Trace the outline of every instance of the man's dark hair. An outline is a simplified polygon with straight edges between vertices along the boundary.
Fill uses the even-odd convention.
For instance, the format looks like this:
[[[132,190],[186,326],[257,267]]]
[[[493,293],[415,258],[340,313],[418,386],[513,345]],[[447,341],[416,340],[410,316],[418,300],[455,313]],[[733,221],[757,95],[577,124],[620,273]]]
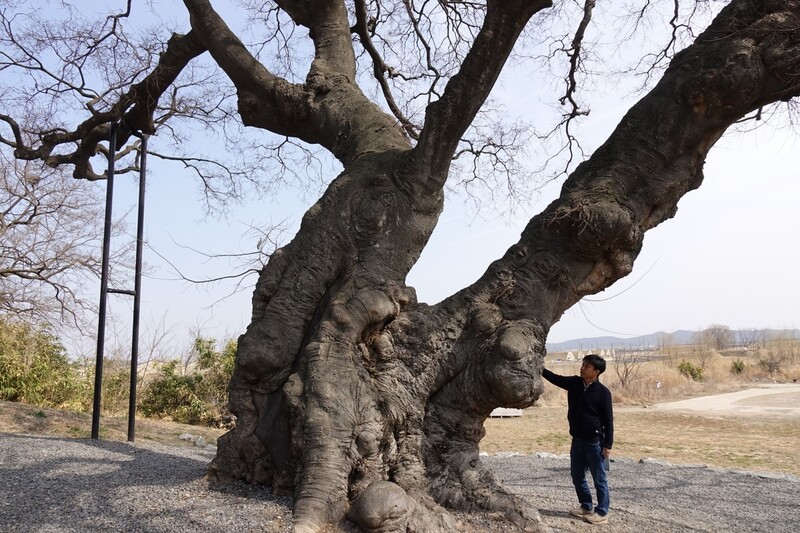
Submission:
[[[600,356],[596,354],[588,354],[583,358],[583,362],[592,365],[601,374],[605,371],[606,367],[606,363],[605,359]]]

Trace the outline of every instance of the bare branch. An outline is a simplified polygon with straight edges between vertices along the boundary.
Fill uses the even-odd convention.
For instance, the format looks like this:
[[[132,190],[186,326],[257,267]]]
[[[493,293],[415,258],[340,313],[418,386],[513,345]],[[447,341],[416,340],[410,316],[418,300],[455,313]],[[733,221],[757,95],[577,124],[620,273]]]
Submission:
[[[415,151],[420,160],[431,166],[435,180],[445,180],[450,159],[459,140],[490,92],[519,34],[532,15],[551,4],[545,0],[538,2],[527,0],[499,1],[490,0],[487,5],[487,10],[483,25],[472,47],[463,61],[460,72],[451,78],[441,98],[428,106],[424,127]]]
[[[96,190],[92,190],[86,182],[76,181],[50,169],[27,162],[21,163],[9,158],[3,150],[0,168],[0,312],[24,316],[48,323],[60,331],[63,326],[76,326],[81,330],[85,325],[82,310],[93,308],[93,303],[86,301],[84,289],[99,275],[100,265],[98,254],[103,219],[102,202]],[[130,247],[113,253],[112,262],[116,264],[129,257]],[[122,230],[122,225],[114,224],[114,234]]]
[[[284,221],[274,225],[260,226],[250,226],[244,238],[256,238],[256,243],[252,250],[243,252],[223,253],[203,251],[179,243],[175,243],[180,248],[188,251],[201,258],[205,264],[221,265],[226,274],[202,277],[195,277],[185,273],[184,269],[169,258],[167,254],[155,249],[148,244],[149,249],[167,263],[176,275],[175,279],[196,285],[216,285],[234,280],[235,282],[225,294],[214,303],[220,302],[244,290],[252,290],[252,284],[246,282],[253,275],[257,275],[265,266],[273,253],[279,247],[287,228]]]
[[[569,70],[565,78],[566,86],[566,93],[560,100],[561,104],[564,105],[569,102],[571,108],[568,114],[570,119],[580,115],[586,115],[589,111],[580,111],[580,106],[574,99],[574,94],[577,88],[576,76],[580,68],[583,42],[586,30],[591,20],[593,10],[595,6],[595,0],[586,0],[583,9],[583,17],[580,22],[571,43],[571,48],[564,50],[569,60]]]
[[[89,159],[99,151],[98,144],[108,138],[111,123],[122,120],[128,131],[154,132],[153,116],[160,96],[175,80],[184,67],[204,50],[192,33],[185,35],[172,35],[154,70],[140,82],[134,85],[105,111],[95,111],[92,102],[86,104],[93,114],[70,132],[63,129],[53,130],[31,131],[32,143],[27,142],[18,123],[8,115],[0,115],[0,119],[8,125],[13,133],[14,140],[0,138],[0,142],[15,148],[15,157],[25,160],[39,159],[52,167],[68,164],[75,165],[73,175],[78,178],[101,179],[105,174],[94,172]],[[119,146],[123,145],[129,138],[125,132],[119,137]],[[72,151],[57,153],[64,146],[72,146]],[[91,101],[96,102],[99,96],[95,95]]]
[[[393,97],[392,92],[385,74],[389,69],[373,44],[371,39],[369,25],[374,26],[374,21],[367,20],[367,10],[365,0],[355,0],[355,4],[357,21],[355,27],[355,32],[359,37],[361,43],[371,58],[373,63],[373,73],[375,78],[380,86],[385,99],[391,111],[398,120],[409,137],[413,139],[418,139],[418,133],[419,127],[408,119],[399,108]]]

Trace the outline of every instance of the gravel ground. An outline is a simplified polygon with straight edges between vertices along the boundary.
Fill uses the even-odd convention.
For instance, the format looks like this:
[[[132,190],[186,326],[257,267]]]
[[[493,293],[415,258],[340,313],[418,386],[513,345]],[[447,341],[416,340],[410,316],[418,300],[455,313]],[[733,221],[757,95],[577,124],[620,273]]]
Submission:
[[[291,499],[273,497],[267,489],[238,483],[211,487],[204,477],[206,466],[215,452],[209,448],[73,439],[0,433],[0,532],[221,532],[225,531],[274,533],[291,531]],[[610,475],[612,506],[609,524],[595,527],[568,516],[567,510],[575,504],[569,479],[567,458],[545,454],[526,456],[509,454],[484,457],[510,489],[533,502],[540,509],[546,524],[554,531],[575,532],[722,532],[795,532],[800,530],[800,480],[787,474],[729,471],[699,466],[677,466],[653,461],[613,460]],[[465,525],[459,533],[516,531],[508,523],[483,515],[458,515]],[[344,526],[336,531],[357,531],[353,526]]]

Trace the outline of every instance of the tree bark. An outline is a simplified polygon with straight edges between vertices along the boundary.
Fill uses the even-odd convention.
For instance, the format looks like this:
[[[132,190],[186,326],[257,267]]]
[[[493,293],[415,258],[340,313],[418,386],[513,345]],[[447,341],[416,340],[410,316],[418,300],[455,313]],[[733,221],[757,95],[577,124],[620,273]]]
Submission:
[[[585,295],[599,292],[630,272],[646,231],[676,214],[678,199],[702,183],[702,168],[708,150],[734,121],[766,104],[799,95],[800,7],[797,2],[732,2],[694,44],[675,58],[662,81],[626,115],[609,140],[564,183],[561,196],[530,222],[518,242],[475,283],[437,305],[419,304],[404,280],[432,232],[442,208],[442,159],[449,151],[433,149],[436,128],[448,123],[449,97],[431,107],[428,123],[417,147],[398,148],[398,138],[387,132],[386,149],[350,157],[345,170],[305,217],[296,239],[276,254],[262,272],[253,299],[253,320],[240,341],[230,400],[238,425],[221,439],[211,473],[271,485],[276,492],[294,495],[294,530],[312,532],[348,517],[367,531],[452,531],[456,526],[444,508],[499,511],[523,530],[540,529],[540,516],[531,505],[503,488],[480,460],[477,447],[484,434],[483,421],[496,406],[528,407],[542,392],[541,372],[547,333],[563,312]]]

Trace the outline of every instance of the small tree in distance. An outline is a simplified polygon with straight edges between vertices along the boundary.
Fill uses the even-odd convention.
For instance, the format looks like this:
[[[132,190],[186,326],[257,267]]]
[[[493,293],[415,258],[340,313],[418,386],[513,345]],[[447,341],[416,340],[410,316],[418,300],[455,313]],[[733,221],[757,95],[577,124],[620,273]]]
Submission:
[[[614,362],[613,367],[620,384],[624,388],[628,388],[637,383],[639,379],[643,377],[644,371],[644,365],[648,359],[642,351],[620,351],[614,358]]]
[[[670,334],[664,334],[659,337],[658,342],[658,351],[672,366],[675,362],[675,342],[674,335]]]
[[[739,341],[739,346],[749,349],[754,349],[758,348],[760,335],[759,330],[751,329],[753,330],[747,330],[743,329],[738,331]]]
[[[700,367],[705,370],[708,366],[715,354],[721,352],[729,347],[734,343],[735,337],[728,326],[720,325],[712,325],[694,335],[694,341],[698,356]]]
[[[715,350],[721,352],[733,346],[735,342],[735,336],[729,327],[724,325],[714,324],[703,330],[700,334],[703,342]]]

